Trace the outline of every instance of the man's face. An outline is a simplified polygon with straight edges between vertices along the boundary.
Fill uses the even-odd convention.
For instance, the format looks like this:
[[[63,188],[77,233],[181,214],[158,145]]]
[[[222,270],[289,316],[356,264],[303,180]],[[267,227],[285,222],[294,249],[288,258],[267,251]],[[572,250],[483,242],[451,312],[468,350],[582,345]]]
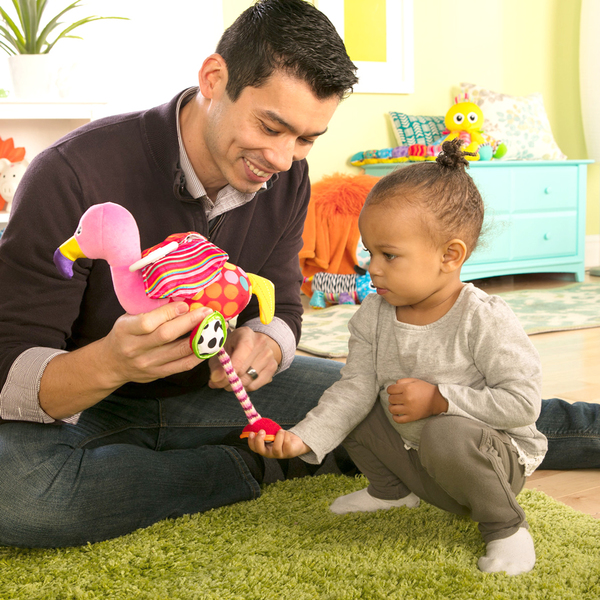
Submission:
[[[323,100],[318,99],[304,81],[276,71],[261,88],[245,87],[236,102],[232,102],[223,90],[213,96],[208,113],[204,135],[204,142],[210,154],[211,165],[206,165],[210,182],[202,182],[214,189],[219,189],[228,183],[241,192],[255,192],[276,173],[289,170],[293,162],[306,157],[316,139],[326,131],[329,122],[339,103],[339,98],[333,97]]]

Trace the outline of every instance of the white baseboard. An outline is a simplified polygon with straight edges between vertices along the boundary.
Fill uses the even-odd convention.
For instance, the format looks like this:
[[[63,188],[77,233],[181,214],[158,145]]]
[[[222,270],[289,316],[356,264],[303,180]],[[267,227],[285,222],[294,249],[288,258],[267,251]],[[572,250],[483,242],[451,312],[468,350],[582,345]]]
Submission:
[[[586,236],[585,243],[585,267],[587,268],[596,267],[600,266],[600,234],[596,235],[590,235]]]

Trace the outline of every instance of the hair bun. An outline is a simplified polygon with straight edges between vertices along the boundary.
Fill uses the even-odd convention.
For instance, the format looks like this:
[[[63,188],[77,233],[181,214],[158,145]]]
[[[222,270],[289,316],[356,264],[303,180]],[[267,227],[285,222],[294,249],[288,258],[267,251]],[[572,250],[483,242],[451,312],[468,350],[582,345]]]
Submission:
[[[445,168],[454,170],[460,168],[469,167],[469,163],[465,157],[466,155],[475,156],[475,153],[461,151],[462,141],[459,137],[452,140],[443,142],[442,146],[442,150],[435,160],[441,166]]]

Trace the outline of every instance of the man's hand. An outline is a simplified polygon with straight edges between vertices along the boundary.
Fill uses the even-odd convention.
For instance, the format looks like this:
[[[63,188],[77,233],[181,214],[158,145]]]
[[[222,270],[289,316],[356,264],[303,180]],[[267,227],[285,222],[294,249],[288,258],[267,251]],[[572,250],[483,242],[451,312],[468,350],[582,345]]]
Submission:
[[[404,378],[399,380],[394,384],[388,386],[387,391],[389,395],[389,405],[388,409],[393,416],[393,420],[398,423],[406,423],[419,420],[448,411],[448,403],[439,391],[438,387],[422,380],[410,378]]]
[[[249,328],[243,326],[236,329],[228,335],[225,345],[225,349],[230,356],[235,371],[238,375],[247,391],[254,391],[271,381],[282,359],[280,347],[273,339],[262,333],[256,332]],[[208,360],[211,371],[210,388],[223,388],[232,391],[226,373],[216,356]],[[246,373],[252,367],[259,376],[255,379]]]
[[[276,433],[274,441],[270,443],[265,443],[265,433],[262,429],[259,433],[250,432],[248,439],[248,444],[251,450],[265,457],[270,458],[284,459],[296,457],[311,451],[311,448],[304,443],[298,436],[288,431],[281,429]]]
[[[107,372],[114,375],[119,385],[128,382],[145,383],[174,374],[192,369],[202,361],[194,355],[190,346],[188,334],[213,311],[208,308],[202,308],[191,311],[185,302],[169,303],[149,312],[136,315],[124,315],[117,320],[110,333],[103,339],[104,351],[103,365]]]
[[[57,355],[48,363],[41,380],[39,395],[40,406],[47,414],[56,419],[65,418],[92,406],[121,386],[129,382],[145,383],[174,374],[190,370],[202,362],[193,353],[189,344],[189,334],[212,310],[207,308],[198,309],[190,312],[187,303],[179,302],[166,304],[147,313],[121,316],[106,337],[74,351]]]

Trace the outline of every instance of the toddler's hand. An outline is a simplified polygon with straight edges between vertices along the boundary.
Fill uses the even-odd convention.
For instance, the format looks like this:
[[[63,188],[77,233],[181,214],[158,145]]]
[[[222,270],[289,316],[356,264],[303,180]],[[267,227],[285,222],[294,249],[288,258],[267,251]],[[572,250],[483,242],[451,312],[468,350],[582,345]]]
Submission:
[[[448,403],[439,391],[438,387],[422,380],[410,378],[403,378],[386,388],[389,395],[389,411],[393,416],[393,420],[398,423],[408,423],[448,411]]]
[[[280,429],[276,434],[274,441],[270,443],[265,443],[265,433],[262,429],[258,434],[251,432],[248,438],[248,444],[251,450],[259,454],[268,458],[275,458],[279,459],[292,458],[310,452],[311,448],[306,445],[298,436],[286,430]]]

